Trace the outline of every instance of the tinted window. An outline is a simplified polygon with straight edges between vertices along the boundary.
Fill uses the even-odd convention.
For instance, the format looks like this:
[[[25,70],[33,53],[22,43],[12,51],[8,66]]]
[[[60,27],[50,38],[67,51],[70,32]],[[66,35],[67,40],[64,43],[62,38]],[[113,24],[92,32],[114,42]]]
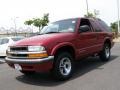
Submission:
[[[5,44],[9,42],[9,39],[5,38],[4,39],[0,39],[0,45]]]
[[[104,22],[105,21],[99,20],[99,23],[103,29],[103,31],[110,32],[111,32],[111,31],[110,27]]]
[[[90,30],[88,31],[92,31],[93,28],[89,20],[88,19],[84,19],[82,18],[80,22],[80,26],[84,26],[85,25],[89,26]]]
[[[24,38],[12,38],[13,41],[17,41],[22,39]]]
[[[91,20],[92,25],[95,31],[97,32],[101,32],[101,28],[99,26],[95,21]]]

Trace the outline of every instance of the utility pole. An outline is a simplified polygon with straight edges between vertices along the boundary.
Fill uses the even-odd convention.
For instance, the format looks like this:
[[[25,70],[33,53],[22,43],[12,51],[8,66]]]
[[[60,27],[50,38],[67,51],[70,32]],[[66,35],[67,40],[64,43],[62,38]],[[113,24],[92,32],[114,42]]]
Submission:
[[[120,26],[119,17],[119,0],[117,0],[117,5],[118,15],[118,31],[117,31],[119,35],[120,31],[120,27],[119,26]]]
[[[17,30],[16,19],[20,17],[15,17],[11,20],[13,20],[15,32],[15,35],[17,35]]]
[[[86,4],[87,10],[87,16],[89,12],[88,1],[89,0],[86,0]]]

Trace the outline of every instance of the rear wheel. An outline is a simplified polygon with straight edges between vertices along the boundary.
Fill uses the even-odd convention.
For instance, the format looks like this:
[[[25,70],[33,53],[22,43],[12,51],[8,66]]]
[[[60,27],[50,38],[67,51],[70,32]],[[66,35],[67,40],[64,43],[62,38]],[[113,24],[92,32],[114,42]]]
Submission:
[[[102,61],[108,61],[109,60],[111,56],[110,45],[106,43],[103,48],[104,49],[100,52],[99,56]]]
[[[73,60],[72,56],[68,53],[66,52],[62,52],[64,53],[61,53],[56,56],[53,70],[53,74],[56,79],[63,80],[69,79],[72,75],[73,73],[73,67],[74,69],[73,64]]]

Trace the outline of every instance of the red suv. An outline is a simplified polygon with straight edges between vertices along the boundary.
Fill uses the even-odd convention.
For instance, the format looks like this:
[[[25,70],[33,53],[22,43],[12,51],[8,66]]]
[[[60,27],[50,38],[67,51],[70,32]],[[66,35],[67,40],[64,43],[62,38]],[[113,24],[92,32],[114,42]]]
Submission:
[[[54,77],[60,80],[64,80],[69,78],[72,76],[74,69],[74,62],[81,59],[82,58],[94,55],[98,55],[102,61],[107,61],[109,60],[111,55],[110,51],[113,45],[113,35],[110,29],[103,21],[99,19],[87,18],[74,18],[70,19],[60,20],[52,23],[45,27],[41,30],[40,35],[24,39],[19,41],[12,45],[8,47],[7,52],[6,63],[7,61],[8,65],[14,68],[27,75],[31,74],[34,72],[45,72],[49,71],[53,73]]]

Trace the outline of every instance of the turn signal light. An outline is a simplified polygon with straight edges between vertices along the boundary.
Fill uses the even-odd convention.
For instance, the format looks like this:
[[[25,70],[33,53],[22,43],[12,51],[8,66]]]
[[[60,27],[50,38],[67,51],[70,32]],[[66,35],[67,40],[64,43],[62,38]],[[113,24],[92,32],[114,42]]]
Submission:
[[[48,54],[46,53],[40,53],[38,54],[28,54],[28,58],[41,58],[48,57]]]

